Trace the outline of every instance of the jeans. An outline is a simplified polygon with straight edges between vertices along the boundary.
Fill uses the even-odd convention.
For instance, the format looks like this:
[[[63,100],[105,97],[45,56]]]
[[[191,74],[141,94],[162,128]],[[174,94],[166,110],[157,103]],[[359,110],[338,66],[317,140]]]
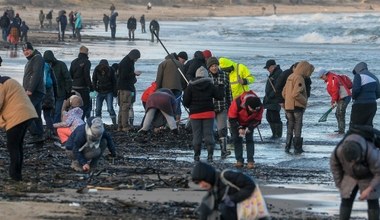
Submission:
[[[286,110],[286,115],[288,120],[287,127],[287,135],[291,135],[291,137],[294,133],[294,137],[300,138],[302,134],[303,119],[304,109],[297,109],[293,110]]]
[[[107,93],[98,93],[96,99],[96,111],[95,109],[96,115],[97,117],[101,117],[102,111],[103,101],[105,100],[107,104],[107,110],[109,113],[111,118],[116,117],[116,114],[113,105],[113,93],[111,92]]]
[[[53,122],[56,123],[61,122],[61,115],[63,103],[65,99],[64,97],[59,97],[59,98],[57,97],[55,101],[55,109]]]
[[[231,134],[234,146],[235,156],[236,160],[239,162],[240,162],[244,163],[243,152],[243,138],[239,136],[239,132],[237,127],[231,127]],[[249,132],[247,132],[245,136],[246,141],[247,159],[248,162],[254,162],[254,150],[255,150],[254,146],[253,135],[253,131]]]
[[[346,110],[348,105],[351,100],[351,97],[349,96],[346,97],[338,101],[337,104],[335,115],[338,123],[338,131],[342,133],[345,133],[345,127],[346,123],[345,122],[345,118]]]
[[[38,118],[32,120],[32,121],[28,129],[31,135],[36,136],[42,137],[43,135],[43,125],[41,116],[42,108],[42,102],[45,95],[45,94],[38,92],[35,91],[31,96],[29,96],[30,99],[37,113],[38,117]]]

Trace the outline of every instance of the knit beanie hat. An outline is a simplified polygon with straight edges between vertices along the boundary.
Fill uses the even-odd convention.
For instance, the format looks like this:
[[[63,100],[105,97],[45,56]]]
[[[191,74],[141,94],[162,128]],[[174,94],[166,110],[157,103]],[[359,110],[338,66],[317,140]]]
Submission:
[[[245,102],[246,106],[250,106],[253,109],[255,109],[261,106],[262,104],[260,98],[256,97],[248,97]]]
[[[186,52],[184,51],[182,51],[178,53],[178,57],[179,57],[185,60],[188,60],[188,56]]]
[[[197,182],[204,181],[211,184],[212,185],[214,185],[216,180],[215,181],[216,172],[215,168],[208,164],[204,162],[198,162],[194,167],[191,174],[192,176],[192,181]]]
[[[103,134],[104,130],[103,122],[102,122],[101,118],[97,117],[91,117],[87,119],[86,132],[87,134],[100,139]]]
[[[216,64],[219,65],[219,62],[217,58],[215,57],[210,57],[207,61],[207,69],[209,69],[212,65]]]
[[[33,50],[34,49],[31,43],[30,42],[26,42],[22,47],[23,50]]]
[[[204,57],[206,60],[212,56],[212,54],[210,50],[205,50],[202,52]]]
[[[202,66],[198,68],[195,75],[197,77],[206,77],[208,76],[208,72],[206,68],[203,66]]]

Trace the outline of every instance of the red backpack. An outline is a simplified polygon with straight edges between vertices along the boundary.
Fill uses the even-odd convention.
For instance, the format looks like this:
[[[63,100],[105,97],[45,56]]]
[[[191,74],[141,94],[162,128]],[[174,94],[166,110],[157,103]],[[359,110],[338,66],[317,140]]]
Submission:
[[[351,80],[347,75],[343,74],[338,75],[337,73],[337,77],[338,76],[340,81],[346,88],[351,89],[353,85]]]

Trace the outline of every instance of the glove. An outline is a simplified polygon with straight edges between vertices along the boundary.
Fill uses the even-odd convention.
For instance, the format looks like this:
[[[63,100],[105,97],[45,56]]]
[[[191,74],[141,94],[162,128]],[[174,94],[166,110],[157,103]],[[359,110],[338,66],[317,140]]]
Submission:
[[[228,195],[224,198],[223,202],[225,206],[230,207],[234,207],[235,205],[235,203],[231,200],[229,196]]]

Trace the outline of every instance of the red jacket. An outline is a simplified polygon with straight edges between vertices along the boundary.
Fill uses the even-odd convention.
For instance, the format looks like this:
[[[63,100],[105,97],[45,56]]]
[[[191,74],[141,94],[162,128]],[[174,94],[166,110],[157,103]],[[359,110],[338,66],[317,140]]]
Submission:
[[[347,96],[351,96],[351,94],[350,90],[343,85],[340,81],[340,79],[338,75],[332,72],[328,72],[326,76],[327,76],[327,79],[325,81],[327,85],[327,91],[331,97],[331,103],[333,103],[337,102],[341,99]],[[344,91],[340,91],[341,87],[340,88],[341,84],[344,88]]]
[[[141,97],[142,102],[147,102],[148,99],[151,94],[154,93],[157,88],[157,86],[156,82],[152,82],[152,83],[143,93]]]
[[[234,99],[229,109],[228,113],[228,117],[230,121],[234,121],[234,120],[238,122],[239,126],[248,127],[256,127],[261,123],[263,111],[263,107],[262,104],[259,110],[254,112],[253,114],[249,115],[246,109],[245,102],[246,98],[251,96],[258,97],[252,90],[245,92],[241,95]]]

